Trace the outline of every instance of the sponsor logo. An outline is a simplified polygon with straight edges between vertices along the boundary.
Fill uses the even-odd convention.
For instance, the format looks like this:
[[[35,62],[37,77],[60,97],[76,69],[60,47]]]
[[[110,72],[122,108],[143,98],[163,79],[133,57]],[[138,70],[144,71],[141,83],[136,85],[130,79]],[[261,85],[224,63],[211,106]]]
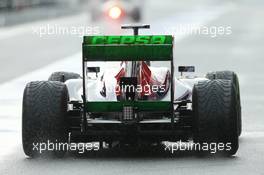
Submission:
[[[91,44],[95,45],[100,44],[165,44],[166,42],[166,36],[162,36],[156,35],[158,36],[93,36],[91,39]]]

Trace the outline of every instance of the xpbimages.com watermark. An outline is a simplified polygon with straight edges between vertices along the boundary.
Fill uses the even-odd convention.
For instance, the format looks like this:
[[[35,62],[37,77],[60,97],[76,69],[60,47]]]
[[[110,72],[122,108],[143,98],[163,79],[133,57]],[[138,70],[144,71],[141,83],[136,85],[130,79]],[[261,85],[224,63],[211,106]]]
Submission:
[[[124,93],[128,92],[135,93],[140,93],[145,92],[145,95],[148,96],[152,94],[153,93],[164,93],[166,90],[166,86],[164,85],[154,85],[150,86],[149,84],[145,85],[139,85],[135,86],[131,85],[120,85],[122,86],[117,85],[115,88],[115,93],[121,92]],[[112,89],[107,89],[110,90]]]
[[[53,36],[62,36],[71,35],[79,37],[83,37],[85,35],[96,35],[100,34],[100,28],[97,26],[64,26],[56,24],[52,25],[53,24],[49,24],[45,25],[32,27],[32,32],[35,36],[36,35],[40,37],[49,36],[55,35]]]
[[[98,151],[100,148],[100,143],[98,142],[80,143],[67,143],[59,142],[55,141],[55,142],[48,140],[46,141],[48,142],[42,142],[32,143],[33,148],[32,146],[33,151],[40,153],[40,154],[46,151],[78,151],[78,153],[84,153],[87,151]]]
[[[232,143],[229,142],[225,143],[217,142],[219,143],[209,143],[205,142],[201,143],[187,142],[177,141],[179,142],[165,142],[165,151],[169,151],[172,154],[178,151],[204,151],[214,154],[220,151],[230,151],[232,148]]]
[[[203,26],[188,24],[181,24],[179,25],[165,28],[166,33],[176,35],[174,36],[181,35],[206,35],[211,37],[214,38],[222,36],[228,36],[232,34],[232,27],[230,26],[207,26],[201,25]]]
[[[102,146],[99,142],[79,143],[67,143],[59,142],[56,140],[55,142],[48,140],[46,141],[48,142],[42,142],[32,143],[32,150],[41,154],[47,151],[79,151],[77,152],[81,154],[89,151],[99,151]],[[232,148],[232,143],[220,143],[222,142],[214,143],[209,143],[205,142],[203,143],[185,142],[179,141],[177,142],[163,142],[165,146],[164,151],[168,151],[172,154],[173,154],[179,151],[205,151],[214,154],[221,151],[230,151]]]

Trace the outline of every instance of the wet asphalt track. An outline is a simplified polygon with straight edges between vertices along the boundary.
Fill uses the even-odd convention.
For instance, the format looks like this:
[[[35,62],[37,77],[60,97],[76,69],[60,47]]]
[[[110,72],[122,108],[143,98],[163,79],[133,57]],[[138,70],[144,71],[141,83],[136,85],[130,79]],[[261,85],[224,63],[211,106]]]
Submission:
[[[263,1],[243,1],[238,5],[238,1],[224,2],[224,13],[209,22],[206,26],[232,26],[232,34],[228,36],[222,36],[214,38],[206,35],[190,35],[175,43],[175,57],[176,65],[195,65],[198,76],[212,70],[235,70],[240,78],[241,89],[243,124],[243,133],[240,139],[240,147],[236,155],[230,158],[214,157],[199,158],[189,151],[178,152],[171,154],[162,148],[148,148],[136,151],[132,149],[122,151],[117,148],[81,155],[70,153],[63,159],[26,159],[23,153],[20,138],[20,101],[15,98],[7,98],[4,94],[13,94],[7,90],[1,93],[0,138],[0,174],[107,174],[204,174],[264,174],[263,162],[264,158],[264,120],[263,116],[264,110],[264,97],[263,91],[264,87],[263,74],[264,39],[263,32],[264,28],[263,19],[264,15]],[[30,72],[54,62],[74,54],[80,52],[80,38],[71,36],[63,37],[49,37],[39,38],[28,32],[21,31],[16,37],[0,38],[1,58],[1,70],[0,83],[7,83],[0,86],[8,86],[10,79],[26,73],[31,77]],[[192,11],[192,6],[178,3],[174,8],[170,6],[167,10],[170,16],[160,13],[153,15],[146,9],[146,21],[156,22],[163,21],[174,23],[171,13],[184,14]],[[70,18],[73,24],[85,21],[85,17],[81,19]],[[209,3],[212,9],[222,3]],[[152,4],[152,9],[159,9],[160,4]],[[205,4],[208,2],[202,2],[201,7]],[[97,25],[106,25],[101,23]],[[152,30],[160,30],[156,28]]]

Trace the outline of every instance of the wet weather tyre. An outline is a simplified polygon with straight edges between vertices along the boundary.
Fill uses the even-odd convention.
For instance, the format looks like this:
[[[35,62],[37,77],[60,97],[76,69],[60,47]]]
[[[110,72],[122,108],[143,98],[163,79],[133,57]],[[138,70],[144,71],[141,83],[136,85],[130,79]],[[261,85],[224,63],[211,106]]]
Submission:
[[[237,115],[238,112],[236,107],[237,105],[236,90],[232,84],[231,80],[208,80],[199,82],[194,86],[193,91],[193,101],[194,121],[193,125],[194,131],[194,142],[203,145],[205,144],[210,145],[215,144],[222,145],[221,149],[218,149],[217,152],[228,156],[233,155],[237,152],[239,145],[237,127],[238,124]],[[201,149],[197,152],[202,153],[207,153],[211,150],[201,150]]]
[[[55,81],[64,82],[71,79],[79,79],[82,77],[79,74],[71,72],[55,72],[53,73],[52,73],[48,79],[48,81]]]
[[[31,157],[35,157],[40,155],[40,150],[33,146],[37,144],[39,149],[40,143],[68,143],[68,136],[67,113],[68,93],[66,85],[60,82],[54,81],[37,81],[35,82],[31,82],[27,84],[24,90],[23,100],[22,119],[22,141],[24,152],[27,156]],[[51,149],[43,151],[42,155],[49,153],[53,153],[57,157],[61,157],[66,153],[66,149],[61,147],[58,149],[53,149],[53,147],[48,147]]]
[[[206,78],[210,79],[211,80],[217,79],[230,80],[235,87],[236,91],[236,96],[238,103],[237,102],[238,118],[238,135],[240,136],[242,132],[242,124],[241,107],[240,92],[239,81],[238,77],[236,73],[232,71],[216,71],[214,72],[210,72],[206,74]]]

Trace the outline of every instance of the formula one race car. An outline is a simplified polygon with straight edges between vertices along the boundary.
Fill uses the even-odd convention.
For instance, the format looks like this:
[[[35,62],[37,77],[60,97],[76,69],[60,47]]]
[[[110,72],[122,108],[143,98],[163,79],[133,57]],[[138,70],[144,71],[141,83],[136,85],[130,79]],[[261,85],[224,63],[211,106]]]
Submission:
[[[159,143],[165,141],[175,142],[180,140],[185,142],[190,141],[198,144],[209,143],[222,143],[222,147],[228,145],[228,149],[219,149],[218,151],[227,155],[233,155],[237,152],[239,144],[239,136],[241,132],[241,110],[238,76],[233,71],[219,71],[207,73],[206,77],[186,77],[182,75],[178,78],[174,78],[173,37],[168,35],[138,35],[138,29],[143,28],[149,28],[148,24],[138,26],[125,26],[121,28],[134,30],[134,35],[128,36],[84,36],[83,44],[82,75],[69,72],[53,72],[48,81],[36,81],[28,83],[24,91],[23,104],[23,118],[22,127],[23,147],[26,155],[32,157],[39,155],[36,145],[45,142],[60,143],[65,144],[102,142],[108,145],[118,142],[123,145],[147,143]],[[194,66],[179,66],[178,72],[194,72]],[[66,149],[50,149],[45,152],[52,152],[59,156],[65,155]],[[202,149],[198,152],[207,152]]]

